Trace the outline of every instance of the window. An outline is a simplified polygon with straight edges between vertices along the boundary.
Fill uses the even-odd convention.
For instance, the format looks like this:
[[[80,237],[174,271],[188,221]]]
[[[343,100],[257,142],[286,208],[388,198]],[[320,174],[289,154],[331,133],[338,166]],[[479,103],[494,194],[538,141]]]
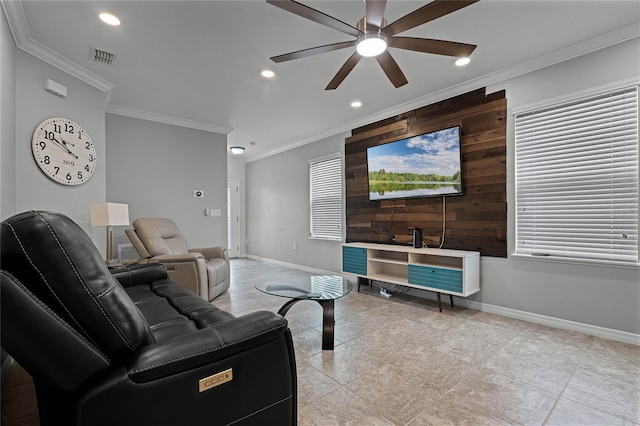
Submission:
[[[516,196],[516,254],[565,257],[579,259],[638,263],[638,159],[638,89],[633,87],[539,110],[516,114],[515,122]]]
[[[342,240],[342,162],[341,153],[310,160],[310,197],[311,229],[310,234],[311,238]]]

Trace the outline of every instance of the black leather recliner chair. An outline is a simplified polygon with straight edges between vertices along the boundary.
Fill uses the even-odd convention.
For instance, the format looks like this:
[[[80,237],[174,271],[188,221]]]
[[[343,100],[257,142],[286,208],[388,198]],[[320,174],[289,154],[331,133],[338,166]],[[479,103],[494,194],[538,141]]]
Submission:
[[[1,309],[1,346],[34,377],[42,425],[221,425],[232,424],[287,425],[296,424],[296,371],[293,344],[286,320],[273,312],[257,312],[236,318],[169,280],[164,265],[152,264],[109,270],[88,236],[69,218],[57,213],[31,211],[19,214],[2,222],[0,247]]]

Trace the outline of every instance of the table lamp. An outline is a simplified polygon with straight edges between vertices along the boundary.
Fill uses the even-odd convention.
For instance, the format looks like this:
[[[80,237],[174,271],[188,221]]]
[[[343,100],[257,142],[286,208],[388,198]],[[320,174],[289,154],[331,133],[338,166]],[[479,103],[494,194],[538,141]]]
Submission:
[[[113,260],[112,233],[112,226],[125,226],[129,225],[129,219],[128,204],[110,203],[107,202],[103,203],[97,203],[91,204],[90,208],[91,226],[96,227],[107,227],[107,241],[106,262],[109,266]]]

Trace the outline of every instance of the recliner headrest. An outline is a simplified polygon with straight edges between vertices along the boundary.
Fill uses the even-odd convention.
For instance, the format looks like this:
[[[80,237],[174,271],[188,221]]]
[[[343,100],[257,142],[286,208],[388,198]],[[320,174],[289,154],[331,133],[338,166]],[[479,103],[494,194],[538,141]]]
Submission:
[[[119,283],[113,278],[99,252],[87,235],[77,224],[62,214],[39,211],[29,211],[14,216],[2,222],[1,233],[0,261],[3,269],[15,276],[36,297],[113,359],[125,357],[142,345],[149,343],[152,338],[147,325],[134,303]]]
[[[138,236],[151,256],[181,254],[188,253],[188,248],[187,243],[177,226],[171,219],[161,218],[137,218],[132,224]]]

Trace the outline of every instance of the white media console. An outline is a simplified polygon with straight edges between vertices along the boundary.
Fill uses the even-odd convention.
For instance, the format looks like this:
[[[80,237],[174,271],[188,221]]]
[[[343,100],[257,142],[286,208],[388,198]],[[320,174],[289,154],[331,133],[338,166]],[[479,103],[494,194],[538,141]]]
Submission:
[[[449,294],[453,306],[453,295],[466,297],[479,291],[479,252],[443,249],[423,248],[415,248],[407,246],[369,243],[344,243],[342,247],[342,272],[358,276],[358,290],[363,280],[373,280],[432,291],[437,293],[440,310],[440,293]]]

